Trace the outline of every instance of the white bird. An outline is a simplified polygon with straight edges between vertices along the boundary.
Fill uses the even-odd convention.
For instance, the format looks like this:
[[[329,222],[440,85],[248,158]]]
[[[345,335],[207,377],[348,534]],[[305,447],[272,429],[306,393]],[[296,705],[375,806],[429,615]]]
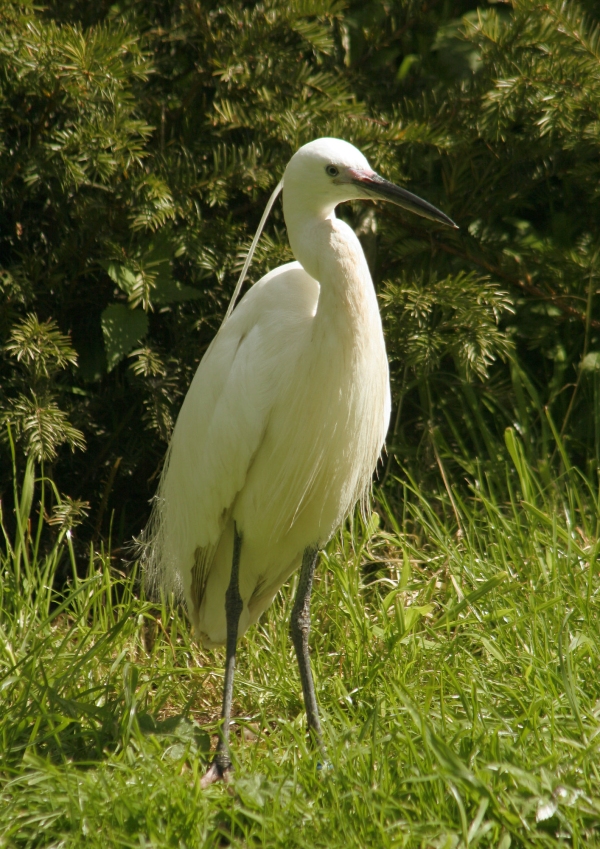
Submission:
[[[290,574],[303,565],[290,627],[299,663],[309,729],[323,746],[308,650],[311,587],[318,554],[359,500],[367,498],[388,427],[390,404],[388,364],[377,299],[364,253],[354,231],[335,215],[335,206],[347,200],[381,198],[448,225],[457,226],[435,207],[378,176],[358,149],[343,140],[322,138],[302,146],[290,160],[283,178],[283,211],[295,261],[272,270],[253,286],[222,325],[201,362],[184,401],[175,426],[149,529],[149,571],[162,586],[182,593],[197,636],[205,646],[227,645],[221,736],[213,764],[204,778],[205,786],[230,771],[229,729],[237,639],[261,616]]]

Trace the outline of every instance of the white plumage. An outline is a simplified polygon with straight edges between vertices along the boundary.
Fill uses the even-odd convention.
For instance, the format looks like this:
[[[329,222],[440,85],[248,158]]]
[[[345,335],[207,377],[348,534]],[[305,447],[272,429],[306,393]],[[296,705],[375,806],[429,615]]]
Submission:
[[[322,165],[331,163],[367,173],[371,171],[365,158],[352,145],[332,139],[315,142],[302,148],[291,161],[284,177],[284,212],[292,249],[298,260],[273,270],[252,287],[219,331],[197,370],[178,418],[158,496],[153,558],[169,587],[182,589],[197,635],[207,646],[226,642],[225,595],[231,569],[234,521],[244,541],[240,564],[240,591],[244,604],[237,635],[254,623],[298,564],[307,545],[324,545],[367,489],[385,438],[390,412],[388,367],[378,306],[365,257],[355,233],[333,213],[336,203],[362,194],[351,182],[333,186]]]

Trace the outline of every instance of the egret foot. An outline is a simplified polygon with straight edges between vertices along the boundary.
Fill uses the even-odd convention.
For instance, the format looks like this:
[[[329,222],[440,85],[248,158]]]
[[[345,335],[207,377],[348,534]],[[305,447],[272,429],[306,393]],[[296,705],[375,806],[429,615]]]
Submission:
[[[217,761],[213,761],[208,770],[202,778],[200,782],[201,789],[205,789],[215,783],[222,781],[228,783],[233,778],[233,770],[232,766],[222,767]]]

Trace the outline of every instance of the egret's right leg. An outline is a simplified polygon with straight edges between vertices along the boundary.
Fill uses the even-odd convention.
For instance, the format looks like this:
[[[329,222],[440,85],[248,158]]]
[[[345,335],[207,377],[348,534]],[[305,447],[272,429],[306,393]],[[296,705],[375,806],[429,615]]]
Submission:
[[[201,780],[201,786],[205,787],[225,777],[232,767],[229,748],[230,722],[232,702],[237,640],[239,620],[243,607],[243,602],[239,590],[239,568],[242,538],[234,524],[234,535],[232,565],[230,580],[225,599],[226,622],[227,628],[225,676],[224,684],[222,714],[222,721],[219,741],[213,761],[210,768]]]
[[[313,678],[310,663],[309,644],[310,622],[310,605],[313,580],[318,558],[318,547],[309,547],[304,552],[296,597],[291,617],[290,630],[298,661],[309,730],[315,737],[320,748],[324,753],[324,747]]]

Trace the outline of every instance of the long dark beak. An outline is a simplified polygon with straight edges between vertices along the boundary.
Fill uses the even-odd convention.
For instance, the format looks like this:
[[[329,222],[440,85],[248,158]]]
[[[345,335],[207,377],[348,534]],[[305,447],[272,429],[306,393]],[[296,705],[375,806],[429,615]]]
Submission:
[[[366,196],[375,199],[381,199],[389,201],[420,216],[436,221],[451,227],[458,229],[458,225],[446,215],[431,204],[408,191],[386,180],[374,172],[352,171],[351,182],[365,192]]]

